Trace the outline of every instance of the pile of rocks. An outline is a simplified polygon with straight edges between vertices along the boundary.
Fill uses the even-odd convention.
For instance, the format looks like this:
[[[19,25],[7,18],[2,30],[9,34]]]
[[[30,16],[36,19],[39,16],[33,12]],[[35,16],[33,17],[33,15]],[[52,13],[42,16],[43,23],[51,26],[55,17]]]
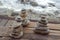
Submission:
[[[14,27],[11,34],[9,35],[13,38],[21,38],[23,35],[23,29],[21,25]]]
[[[38,25],[37,26],[39,27],[35,27],[37,28],[33,31],[36,33],[43,34],[47,34],[45,35],[49,34],[49,30],[47,24],[48,23],[45,17],[46,16],[42,16],[39,22],[38,21]]]
[[[13,28],[12,33],[10,34],[11,37],[13,37],[13,38],[20,38],[21,36],[23,36],[23,27],[27,27],[28,24],[29,24],[29,20],[26,19],[27,14],[26,14],[26,10],[25,9],[21,11],[21,14],[18,16],[15,19],[18,24],[15,24],[19,26],[17,26]],[[19,24],[19,25],[18,25]]]

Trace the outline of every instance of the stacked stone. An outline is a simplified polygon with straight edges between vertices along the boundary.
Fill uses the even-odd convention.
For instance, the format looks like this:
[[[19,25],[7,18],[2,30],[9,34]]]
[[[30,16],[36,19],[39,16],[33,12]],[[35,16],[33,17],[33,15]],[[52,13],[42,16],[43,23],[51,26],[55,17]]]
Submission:
[[[27,15],[26,9],[23,9],[21,12],[20,16],[22,19],[22,26],[25,27],[29,24],[30,21],[28,20]]]
[[[35,33],[45,34],[49,34],[49,30],[47,24],[48,23],[46,18],[44,17],[46,16],[42,16],[39,22],[38,21],[38,26],[35,30]]]
[[[10,35],[12,38],[19,38],[23,36],[23,29],[22,25],[21,18],[22,17],[18,16],[15,18],[16,22],[15,20],[16,24],[15,23],[12,31]]]
[[[12,33],[9,35],[13,38],[21,38],[23,35],[23,30],[22,26],[19,25],[19,26],[13,28]]]

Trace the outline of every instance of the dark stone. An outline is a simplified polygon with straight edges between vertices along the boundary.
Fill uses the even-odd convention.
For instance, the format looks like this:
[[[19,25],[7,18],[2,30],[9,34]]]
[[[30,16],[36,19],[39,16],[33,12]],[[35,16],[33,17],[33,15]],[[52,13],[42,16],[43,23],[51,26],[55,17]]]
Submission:
[[[12,16],[16,16],[20,14],[15,12],[14,12],[10,15]]]
[[[13,28],[12,33],[11,32],[10,37],[17,38],[19,38],[23,36],[23,29],[21,25],[18,26]]]
[[[41,20],[37,23],[40,25],[37,25],[38,27],[37,26],[34,32],[36,33],[43,34],[47,34],[45,35],[49,34],[49,29],[47,28],[48,26],[47,25],[47,21],[45,17],[41,17]]]
[[[33,6],[37,6],[39,5],[35,2],[31,2],[29,3]]]

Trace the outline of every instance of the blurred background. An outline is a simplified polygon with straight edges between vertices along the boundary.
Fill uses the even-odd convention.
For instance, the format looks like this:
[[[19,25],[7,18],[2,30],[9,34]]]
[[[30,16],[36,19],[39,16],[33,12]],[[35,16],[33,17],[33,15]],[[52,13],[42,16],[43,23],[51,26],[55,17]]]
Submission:
[[[55,22],[60,23],[60,0],[0,0],[0,15],[6,15],[10,17],[14,17],[18,16],[20,12],[22,9],[26,9],[28,14],[28,19],[36,20],[40,20],[39,19],[41,15],[46,15],[46,17],[47,17],[49,22]]]

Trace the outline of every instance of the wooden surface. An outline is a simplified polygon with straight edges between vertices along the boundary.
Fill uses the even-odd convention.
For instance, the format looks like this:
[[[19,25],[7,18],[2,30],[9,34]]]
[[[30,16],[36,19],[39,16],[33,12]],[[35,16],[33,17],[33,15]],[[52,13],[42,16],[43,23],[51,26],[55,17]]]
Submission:
[[[10,32],[11,34],[12,29],[16,23],[14,20],[2,19],[0,19],[0,40],[60,40],[60,31],[54,30],[50,30],[50,34],[48,35],[35,34],[34,31],[35,27],[37,27],[36,23],[37,24],[36,22],[30,22],[30,23],[27,28],[26,26],[24,29],[24,36],[20,39],[11,39],[9,36]],[[48,27],[51,29],[60,29],[60,24],[48,24]]]

